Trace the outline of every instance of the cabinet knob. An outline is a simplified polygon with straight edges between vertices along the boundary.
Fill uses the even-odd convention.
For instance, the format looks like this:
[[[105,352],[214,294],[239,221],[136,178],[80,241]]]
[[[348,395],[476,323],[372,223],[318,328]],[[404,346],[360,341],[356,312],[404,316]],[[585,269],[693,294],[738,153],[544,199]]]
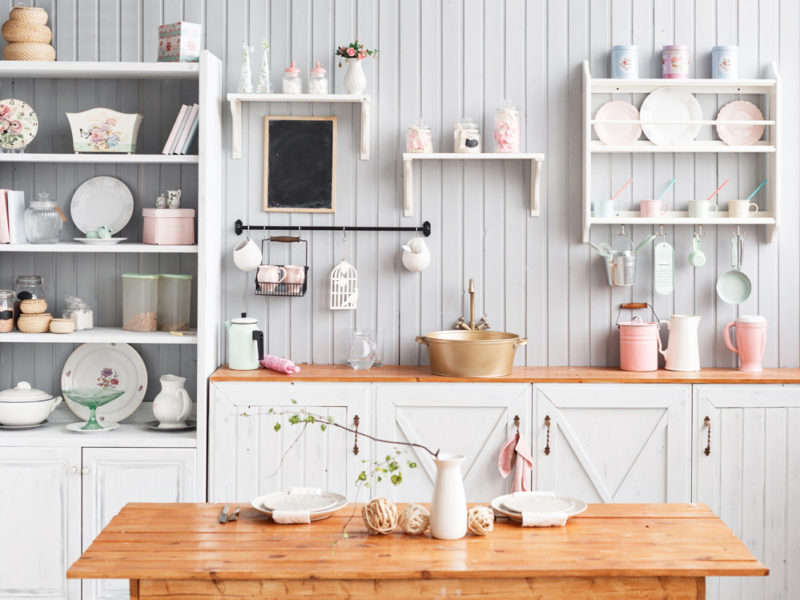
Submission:
[[[83,467],[81,470],[81,474],[86,475],[87,473],[88,475],[90,471],[89,467]]]
[[[550,430],[551,420],[548,414],[544,419],[544,423],[546,428],[546,445],[544,449],[544,454],[549,455],[551,451],[550,448]]]
[[[76,466],[71,466],[70,468],[70,472],[77,474],[79,470],[80,469]]]
[[[709,456],[711,452],[711,420],[709,416],[705,416],[704,421],[704,425],[707,429],[707,445],[704,451],[705,456]]]

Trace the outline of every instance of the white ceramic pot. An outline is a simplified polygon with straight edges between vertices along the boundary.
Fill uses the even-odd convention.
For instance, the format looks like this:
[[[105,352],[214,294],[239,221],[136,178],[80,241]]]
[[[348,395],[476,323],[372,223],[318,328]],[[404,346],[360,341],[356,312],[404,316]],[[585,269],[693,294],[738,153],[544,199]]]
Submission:
[[[405,268],[413,272],[418,272],[423,270],[429,266],[431,259],[430,252],[423,238],[417,237],[410,240],[402,246],[403,252],[401,260]]]
[[[21,381],[14,388],[0,392],[0,424],[7,426],[26,426],[39,424],[49,416],[61,402],[61,396],[55,397],[43,391],[33,389],[28,382]]]
[[[237,244],[233,250],[233,260],[236,267],[243,271],[248,272],[256,270],[261,263],[262,259],[262,253],[257,243],[247,236]]]
[[[367,81],[362,68],[362,60],[356,59],[351,59],[347,61],[348,67],[344,80],[344,86],[348,94],[361,94],[366,89]]]
[[[439,539],[460,539],[466,535],[467,527],[467,507],[461,467],[465,457],[458,454],[440,452],[438,457],[434,459],[437,469],[430,512],[430,529],[433,537]]]

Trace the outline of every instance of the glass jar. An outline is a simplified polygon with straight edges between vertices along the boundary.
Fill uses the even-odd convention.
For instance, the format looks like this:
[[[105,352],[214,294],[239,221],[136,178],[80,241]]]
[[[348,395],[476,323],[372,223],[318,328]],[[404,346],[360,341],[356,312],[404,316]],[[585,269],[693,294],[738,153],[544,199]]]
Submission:
[[[409,153],[433,153],[432,138],[430,127],[426,125],[421,118],[408,128],[406,136],[406,147],[405,151]]]
[[[295,66],[295,62],[293,60],[289,67],[285,70],[282,85],[282,92],[285,94],[302,94],[302,84],[300,78],[300,69]]]
[[[160,274],[158,285],[158,304],[157,327],[159,331],[185,331],[189,330],[191,299],[192,276],[184,274]]]
[[[477,124],[470,117],[464,117],[454,126],[454,152],[459,153],[481,153],[481,135]]]
[[[82,299],[74,296],[65,296],[65,308],[62,313],[62,318],[75,321],[75,330],[88,330],[93,328],[93,311],[89,303]]]
[[[308,92],[311,94],[329,94],[329,84],[327,76],[327,70],[323,67],[319,61],[317,61],[314,68],[310,72],[308,87]]]
[[[14,291],[16,295],[16,299],[14,305],[14,319],[15,323],[20,313],[19,306],[24,299],[45,298],[45,291],[43,285],[43,277],[39,275],[20,275],[15,278],[14,283]]]
[[[36,200],[31,202],[24,214],[25,230],[28,243],[35,244],[53,244],[58,243],[63,222],[61,214],[47,192],[40,192]]]
[[[14,327],[14,307],[16,296],[13,290],[0,290],[0,333],[3,333],[12,331]]]
[[[142,274],[128,273],[122,275],[122,287],[123,297],[122,301],[123,323],[123,329],[129,331],[153,332],[157,330],[157,314],[159,274]]]
[[[495,130],[494,134],[496,146],[496,152],[501,153],[520,153],[520,133],[519,112],[516,107],[508,106],[498,109],[495,118]]]

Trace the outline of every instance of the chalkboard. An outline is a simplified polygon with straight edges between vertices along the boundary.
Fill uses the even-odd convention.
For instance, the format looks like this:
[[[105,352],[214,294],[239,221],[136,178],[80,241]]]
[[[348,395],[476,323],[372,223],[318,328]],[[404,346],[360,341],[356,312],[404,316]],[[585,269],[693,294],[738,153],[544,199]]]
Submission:
[[[270,212],[335,212],[335,186],[337,117],[266,116],[264,123],[264,179],[263,210]]]

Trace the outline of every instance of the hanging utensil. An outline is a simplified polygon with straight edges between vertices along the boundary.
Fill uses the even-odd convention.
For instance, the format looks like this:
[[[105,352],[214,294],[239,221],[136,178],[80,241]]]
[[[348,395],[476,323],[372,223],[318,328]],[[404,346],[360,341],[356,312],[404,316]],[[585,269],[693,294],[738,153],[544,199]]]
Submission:
[[[691,266],[695,268],[701,267],[706,263],[706,259],[705,255],[700,248],[701,246],[701,240],[702,234],[694,231],[692,239],[692,250],[688,256],[688,261]]]
[[[720,276],[717,282],[716,288],[718,296],[725,302],[729,304],[739,304],[746,301],[752,293],[752,285],[748,276],[741,271],[741,262],[743,258],[743,239],[742,234],[732,233],[731,240],[731,259],[732,269]]]
[[[633,252],[636,254],[655,239],[657,236],[654,234],[650,234],[643,239],[636,247]]]
[[[329,305],[331,310],[353,310],[357,308],[358,293],[357,280],[357,272],[354,266],[346,261],[347,253],[346,230],[343,239],[343,257],[339,264],[332,271],[330,277],[330,303]]]
[[[654,247],[654,290],[656,294],[663,295],[671,295],[674,291],[674,248],[665,238]]]

